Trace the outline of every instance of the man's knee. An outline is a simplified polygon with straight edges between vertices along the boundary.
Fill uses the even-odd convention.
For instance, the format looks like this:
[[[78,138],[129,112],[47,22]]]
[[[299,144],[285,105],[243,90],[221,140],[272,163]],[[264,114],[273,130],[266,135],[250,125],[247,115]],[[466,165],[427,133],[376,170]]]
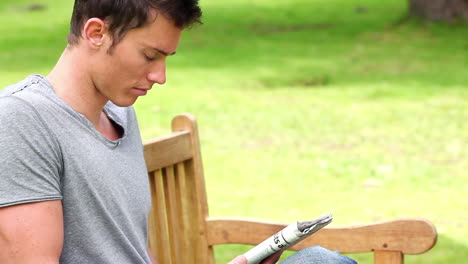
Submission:
[[[320,246],[315,246],[313,247],[306,248],[299,251],[285,260],[280,264],[357,264],[357,262],[353,260],[348,257],[340,255],[338,252],[329,250]]]

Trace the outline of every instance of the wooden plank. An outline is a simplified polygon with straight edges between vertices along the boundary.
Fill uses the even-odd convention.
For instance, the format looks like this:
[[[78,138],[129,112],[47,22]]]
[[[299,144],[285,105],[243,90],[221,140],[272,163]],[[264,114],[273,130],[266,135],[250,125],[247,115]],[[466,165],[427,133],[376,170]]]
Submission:
[[[192,158],[192,145],[189,131],[180,131],[172,134],[168,136],[161,137],[148,141],[144,142],[144,154],[147,167],[148,171],[152,171],[173,165],[186,160]]]
[[[178,207],[179,203],[177,202],[178,198],[176,193],[175,178],[174,169],[172,165],[163,169],[164,180],[165,198],[165,202],[167,210],[168,228],[169,237],[170,241],[170,247],[168,248],[171,253],[171,257],[174,263],[182,263],[181,256],[183,253],[180,248],[179,230],[180,224],[180,217],[178,214],[180,211]]]
[[[324,228],[305,240],[293,247],[292,250],[298,250],[309,246],[320,245],[332,250],[339,250],[343,253],[351,253],[368,252],[376,250],[393,251],[400,251],[406,254],[417,254],[425,252],[433,247],[436,241],[436,232],[434,226],[428,221],[421,219],[400,219],[398,220],[368,225],[340,228]],[[215,245],[227,243],[231,243],[250,244],[255,245],[287,226],[284,224],[262,221],[258,221],[238,219],[209,219],[207,223],[208,235],[208,241],[210,245]]]
[[[403,264],[404,262],[404,257],[402,253],[398,251],[375,251],[374,256],[374,263],[377,264]]]
[[[153,172],[149,174],[150,189],[151,195],[152,205],[151,209],[149,213],[148,222],[149,235],[148,240],[149,245],[148,245],[153,255],[154,256],[158,256],[158,253],[159,254],[157,250],[162,246],[158,244],[158,240],[156,236],[158,227],[157,227],[159,223],[157,221],[154,204],[156,204],[156,196],[155,181],[154,176],[155,172]]]
[[[156,257],[159,263],[173,263],[170,253],[170,250],[167,250],[167,245],[169,245],[169,239],[168,226],[167,213],[165,203],[164,184],[161,170],[157,170],[154,174],[154,182],[155,187],[153,199],[153,204],[155,216],[157,223],[155,233],[157,241],[157,253]]]
[[[176,187],[179,205],[178,208],[181,211],[177,212],[180,217],[179,225],[180,223],[179,229],[181,242],[181,246],[182,256],[181,263],[193,263],[190,261],[194,255],[194,249],[193,244],[193,240],[190,235],[191,231],[191,224],[189,214],[190,210],[188,207],[190,206],[189,197],[189,191],[186,185],[185,167],[183,162],[176,164],[176,170],[177,174],[176,181]]]
[[[190,240],[192,244],[194,255],[193,254],[194,260],[193,258],[194,263],[211,263],[206,259],[209,259],[207,252],[208,247],[207,242],[205,227],[205,219],[202,215],[200,207],[200,203],[199,194],[196,187],[197,185],[196,177],[194,175],[195,171],[194,170],[193,161],[186,161],[185,164],[186,184],[188,196],[187,197],[187,216],[189,219],[191,228],[190,235]]]

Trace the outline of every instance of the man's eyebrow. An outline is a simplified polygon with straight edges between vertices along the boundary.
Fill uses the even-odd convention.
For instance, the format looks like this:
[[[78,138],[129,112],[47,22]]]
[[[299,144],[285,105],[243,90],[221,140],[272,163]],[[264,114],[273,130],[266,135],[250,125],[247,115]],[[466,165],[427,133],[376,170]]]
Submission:
[[[167,52],[158,48],[152,47],[150,48],[164,55],[165,56],[175,55],[176,53],[176,51],[175,51],[172,53]]]

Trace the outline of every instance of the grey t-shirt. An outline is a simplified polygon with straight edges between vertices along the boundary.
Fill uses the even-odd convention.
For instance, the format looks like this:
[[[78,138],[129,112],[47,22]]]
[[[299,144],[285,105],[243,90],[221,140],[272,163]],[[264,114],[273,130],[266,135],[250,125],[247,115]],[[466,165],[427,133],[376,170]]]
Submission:
[[[49,200],[62,200],[64,216],[64,246],[59,263],[72,263],[127,264],[150,263],[147,251],[147,219],[151,202],[146,166],[144,160],[142,144],[135,114],[132,107],[119,107],[109,102],[104,109],[109,118],[123,131],[123,135],[119,140],[111,141],[102,136],[84,116],[76,112],[56,95],[49,82],[41,75],[32,75],[22,81],[6,88],[0,92],[0,207]]]

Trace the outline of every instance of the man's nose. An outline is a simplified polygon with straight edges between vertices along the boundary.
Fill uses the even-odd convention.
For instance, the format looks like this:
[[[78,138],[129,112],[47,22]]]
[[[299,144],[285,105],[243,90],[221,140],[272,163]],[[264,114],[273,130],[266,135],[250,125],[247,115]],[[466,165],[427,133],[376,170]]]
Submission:
[[[147,75],[147,79],[153,83],[164,84],[166,81],[166,66],[165,62],[161,61],[155,64]]]

